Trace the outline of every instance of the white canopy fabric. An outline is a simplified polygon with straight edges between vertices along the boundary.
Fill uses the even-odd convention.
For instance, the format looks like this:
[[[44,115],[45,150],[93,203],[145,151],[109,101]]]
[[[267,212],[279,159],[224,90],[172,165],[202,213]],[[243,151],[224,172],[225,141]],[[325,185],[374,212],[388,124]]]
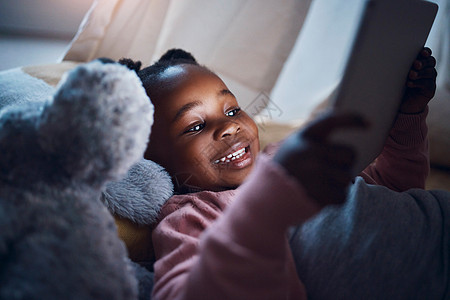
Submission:
[[[279,121],[295,119],[301,117],[305,117],[309,114],[310,110],[331,93],[339,82],[343,69],[346,55],[357,27],[357,20],[362,11],[364,0],[315,0],[311,6],[307,19],[292,51],[272,91],[271,99],[283,107],[285,113],[280,117]],[[438,14],[426,44],[431,48],[438,62],[437,69],[439,73],[438,82],[438,89],[447,89],[447,98],[450,102],[449,90],[450,86],[450,63],[449,59],[450,51],[450,0],[437,0],[439,7]]]
[[[198,61],[218,73],[236,95],[244,107],[262,92],[269,93],[274,85],[281,70],[294,45],[308,11],[311,0],[286,0],[282,1],[262,0],[230,0],[226,1],[216,0],[186,0],[180,1],[158,0],[97,0],[88,13],[63,60],[88,61],[98,57],[109,57],[115,59],[126,57],[142,61],[144,66],[150,64],[171,48],[182,48],[192,53]]]

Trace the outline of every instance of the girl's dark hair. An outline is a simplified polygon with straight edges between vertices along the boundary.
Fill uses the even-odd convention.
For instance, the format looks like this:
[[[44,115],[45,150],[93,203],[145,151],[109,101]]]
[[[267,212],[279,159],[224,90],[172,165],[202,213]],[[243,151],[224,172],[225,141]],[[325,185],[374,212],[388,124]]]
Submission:
[[[185,63],[198,65],[197,61],[196,60],[191,53],[188,52],[181,49],[174,48],[169,50],[164,54],[161,57],[158,61],[159,62],[170,62],[176,65],[176,64]]]
[[[137,73],[138,73],[140,69],[142,64],[140,61],[136,61],[136,62],[128,58],[123,58],[118,61],[118,62],[123,65],[127,67],[127,68],[136,72]]]
[[[193,55],[185,50],[175,48],[169,50],[161,56],[159,60],[153,64],[143,69],[140,69],[142,64],[140,61],[134,61],[128,58],[123,58],[119,60],[119,63],[126,66],[130,69],[135,71],[141,80],[146,91],[147,95],[151,97],[151,92],[158,84],[160,75],[169,67],[184,64],[190,64],[199,66],[199,65]]]

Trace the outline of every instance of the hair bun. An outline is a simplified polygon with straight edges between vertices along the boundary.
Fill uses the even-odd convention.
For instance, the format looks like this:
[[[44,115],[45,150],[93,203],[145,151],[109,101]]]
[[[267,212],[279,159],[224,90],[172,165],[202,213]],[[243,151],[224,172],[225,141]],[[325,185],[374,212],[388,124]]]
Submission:
[[[114,60],[106,57],[100,57],[95,60],[99,61],[104,64],[113,63],[117,63]]]
[[[196,64],[198,63],[192,54],[182,49],[174,48],[169,50],[164,54],[162,55],[158,62],[164,62],[177,61],[179,60],[189,62]]]
[[[142,65],[141,61],[133,61],[132,59],[126,58],[121,58],[118,62],[118,63],[123,65],[127,67],[127,68],[136,72],[137,73],[140,69]]]

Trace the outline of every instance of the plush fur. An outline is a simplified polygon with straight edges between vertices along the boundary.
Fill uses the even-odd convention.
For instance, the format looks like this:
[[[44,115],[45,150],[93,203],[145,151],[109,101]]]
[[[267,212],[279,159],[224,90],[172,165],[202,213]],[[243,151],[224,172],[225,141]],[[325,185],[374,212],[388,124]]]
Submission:
[[[44,82],[25,73],[21,69],[17,68],[15,69],[7,70],[0,73],[0,114],[7,111],[7,107],[27,107],[27,111],[31,111],[33,108],[37,110],[41,109],[46,100],[54,93],[55,89]]]
[[[106,185],[106,189],[102,194],[102,200],[104,203],[113,214],[129,220],[138,225],[153,225],[157,220],[160,209],[167,199],[173,195],[173,185],[170,177],[164,168],[152,161],[142,159],[131,168],[122,180],[110,182]]]
[[[117,230],[112,216],[100,199],[102,190],[108,181],[114,181],[120,186],[120,180],[134,164],[137,169],[145,149],[152,122],[152,107],[136,74],[123,66],[95,61],[76,68],[60,83],[53,98],[38,109],[23,105],[8,105],[0,114],[0,299],[136,299],[138,295],[138,276],[143,279],[140,283],[144,290],[146,280],[151,281],[151,275],[128,261],[125,245],[117,236]],[[133,218],[142,221],[150,216],[133,213]],[[140,181],[133,189],[143,185]],[[109,198],[110,208],[115,206]],[[118,205],[115,211],[124,210]]]

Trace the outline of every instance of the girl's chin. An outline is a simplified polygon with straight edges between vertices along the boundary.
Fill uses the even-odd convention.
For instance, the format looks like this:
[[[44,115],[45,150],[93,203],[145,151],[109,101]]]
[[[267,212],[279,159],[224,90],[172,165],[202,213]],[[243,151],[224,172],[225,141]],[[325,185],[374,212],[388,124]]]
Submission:
[[[226,163],[215,164],[207,170],[206,169],[202,169],[201,175],[196,176],[192,174],[188,176],[181,176],[182,178],[177,177],[176,179],[178,186],[177,191],[185,191],[192,192],[205,190],[214,191],[221,191],[234,189],[241,185],[250,173],[254,164],[254,158],[250,155],[245,155],[240,158]],[[189,174],[186,171],[184,175]]]
[[[230,169],[228,174],[222,174],[223,185],[224,189],[234,189],[240,186],[245,180],[249,175],[252,169],[253,165],[249,165],[244,169],[234,170]]]
[[[226,173],[220,172],[216,178],[219,180],[212,182],[206,182],[204,181],[200,183],[192,182],[186,185],[188,188],[190,185],[192,191],[198,190],[199,192],[204,190],[218,192],[222,191],[235,189],[239,187],[244,181],[250,173],[251,167],[243,170],[236,171],[230,170]]]

